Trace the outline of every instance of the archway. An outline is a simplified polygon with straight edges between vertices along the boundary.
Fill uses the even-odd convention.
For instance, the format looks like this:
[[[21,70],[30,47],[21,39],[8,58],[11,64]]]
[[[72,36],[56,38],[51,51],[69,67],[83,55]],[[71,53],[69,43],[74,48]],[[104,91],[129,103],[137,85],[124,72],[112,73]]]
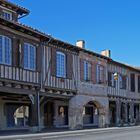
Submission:
[[[89,102],[84,106],[83,111],[83,125],[86,126],[94,126],[98,127],[99,121],[99,109],[97,105],[96,106],[96,102],[91,101]]]
[[[108,125],[108,108],[109,104],[107,98],[100,97],[96,97],[96,98],[92,96],[81,95],[77,95],[71,99],[69,103],[69,125],[70,129],[79,129],[83,128],[84,123],[84,119],[83,115],[84,107],[90,104],[91,107],[91,103],[95,105],[93,106],[96,106],[97,110],[98,120],[98,127],[106,127],[104,126]],[[90,119],[92,118],[92,114],[91,116],[92,110],[90,114]],[[89,120],[88,124],[90,122]]]
[[[6,105],[7,115],[7,126],[10,127],[25,127],[29,125],[29,106],[17,104],[8,104]]]

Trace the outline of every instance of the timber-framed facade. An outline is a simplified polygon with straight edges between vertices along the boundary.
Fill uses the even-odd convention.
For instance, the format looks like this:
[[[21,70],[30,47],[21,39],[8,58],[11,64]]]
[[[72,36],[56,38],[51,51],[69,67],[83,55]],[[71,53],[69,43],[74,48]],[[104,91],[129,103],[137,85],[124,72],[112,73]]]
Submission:
[[[117,126],[136,125],[140,123],[140,69],[120,63],[111,59],[109,50],[104,51],[100,54],[95,53],[84,48],[85,44],[82,40],[77,41],[76,45],[73,45],[54,38],[37,30],[19,23],[18,19],[23,17],[29,14],[29,10],[6,1],[0,0],[0,115],[1,119],[0,124],[0,130],[23,129],[28,129],[36,131],[39,130],[53,128],[61,128],[80,129],[84,127],[102,127]]]

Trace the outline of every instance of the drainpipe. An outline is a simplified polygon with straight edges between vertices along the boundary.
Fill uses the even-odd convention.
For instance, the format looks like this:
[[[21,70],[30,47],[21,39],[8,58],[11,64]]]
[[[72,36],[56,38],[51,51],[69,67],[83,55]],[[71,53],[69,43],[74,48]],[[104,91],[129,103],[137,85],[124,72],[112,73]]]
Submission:
[[[43,89],[44,85],[42,85],[46,82],[43,82],[43,77],[44,73],[43,72],[45,71],[43,71],[45,68],[45,45],[42,45],[46,43],[49,44],[49,43],[52,39],[53,38],[48,38],[50,39],[46,42],[41,41],[40,45],[41,43],[41,53],[42,53],[41,57],[42,55],[41,60],[41,64],[40,77],[41,77],[40,80],[40,88],[37,92],[37,99],[38,105],[37,103],[38,115],[38,132],[42,131],[41,130],[41,129],[40,125],[41,127],[40,122],[40,93]]]

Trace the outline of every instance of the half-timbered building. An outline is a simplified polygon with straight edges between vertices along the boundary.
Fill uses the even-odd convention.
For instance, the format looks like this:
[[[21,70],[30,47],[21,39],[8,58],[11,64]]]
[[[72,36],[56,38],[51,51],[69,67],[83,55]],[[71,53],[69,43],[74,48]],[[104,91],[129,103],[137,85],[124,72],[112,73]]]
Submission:
[[[41,42],[40,44],[42,38],[46,37],[46,41],[48,36],[43,34],[38,31],[26,26],[19,23],[18,19],[29,14],[29,11],[26,9],[4,0],[0,0],[0,130],[7,130],[15,128],[37,128],[38,124],[38,115],[34,112],[38,112],[38,105],[37,107],[38,99],[38,93],[40,89],[41,77],[41,69],[40,65],[41,59]]]
[[[19,19],[29,14],[29,10],[5,0],[0,0],[0,130],[23,129],[39,131],[42,129],[57,128],[61,128],[80,129],[84,127],[100,127],[117,126],[134,125],[139,124],[140,120],[140,69],[112,60],[109,50],[104,50],[99,54],[86,49],[85,48],[85,43],[82,39],[77,41],[76,46],[63,41],[56,39],[51,36],[29,27],[18,22]]]

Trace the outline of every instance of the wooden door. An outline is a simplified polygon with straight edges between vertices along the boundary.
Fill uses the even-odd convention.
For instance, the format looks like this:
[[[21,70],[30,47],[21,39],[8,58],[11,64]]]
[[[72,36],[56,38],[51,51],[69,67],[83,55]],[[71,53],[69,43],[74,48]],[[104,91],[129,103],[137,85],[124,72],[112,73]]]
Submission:
[[[50,128],[53,127],[53,123],[54,111],[54,107],[53,102],[49,102],[51,101],[47,102],[44,106],[44,124],[45,126]]]

